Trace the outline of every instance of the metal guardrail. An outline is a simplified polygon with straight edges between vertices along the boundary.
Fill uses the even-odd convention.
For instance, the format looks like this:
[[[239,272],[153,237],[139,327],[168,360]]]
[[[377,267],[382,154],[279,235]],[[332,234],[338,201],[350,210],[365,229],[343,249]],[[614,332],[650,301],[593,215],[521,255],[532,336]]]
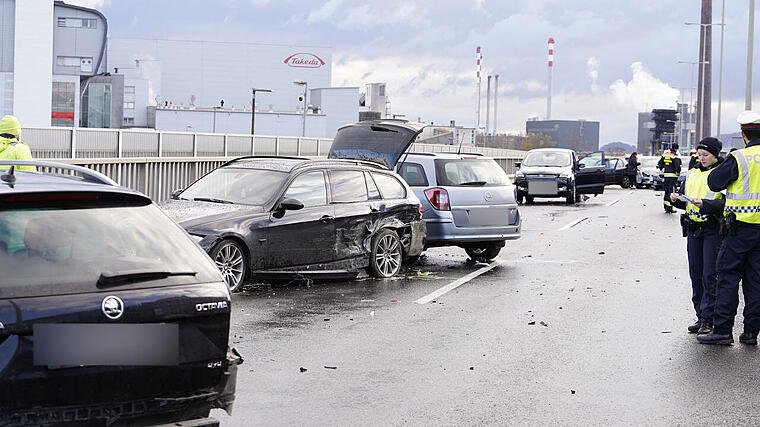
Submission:
[[[34,158],[88,167],[109,177],[121,185],[144,193],[156,202],[168,199],[174,190],[186,187],[200,177],[235,157],[250,155],[274,155],[316,157],[327,157],[332,139],[254,135],[215,134],[126,129],[51,128],[23,128],[21,139],[30,146]],[[515,162],[523,158],[527,152],[516,150],[508,150],[478,147],[463,147],[462,152],[477,153],[494,158],[508,174],[515,174]],[[458,146],[414,143],[409,151],[418,152],[458,152]]]

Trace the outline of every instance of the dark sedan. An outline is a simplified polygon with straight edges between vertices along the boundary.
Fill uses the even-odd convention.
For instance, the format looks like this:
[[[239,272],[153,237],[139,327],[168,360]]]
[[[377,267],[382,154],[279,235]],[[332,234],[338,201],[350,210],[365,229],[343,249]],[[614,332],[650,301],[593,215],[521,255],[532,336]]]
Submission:
[[[388,278],[399,272],[403,259],[418,257],[424,248],[425,226],[421,216],[421,204],[407,184],[384,165],[392,166],[421,129],[393,122],[378,122],[371,125],[359,124],[341,128],[332,148],[341,147],[333,156],[346,158],[358,151],[350,148],[351,144],[362,144],[361,159],[373,158],[366,149],[376,143],[385,149],[376,162],[343,159],[315,160],[300,158],[245,157],[231,161],[201,178],[183,191],[175,193],[173,200],[162,203],[162,208],[191,234],[216,263],[232,291],[236,290],[250,277],[275,279],[302,276],[313,278],[352,277],[365,267],[373,277]]]

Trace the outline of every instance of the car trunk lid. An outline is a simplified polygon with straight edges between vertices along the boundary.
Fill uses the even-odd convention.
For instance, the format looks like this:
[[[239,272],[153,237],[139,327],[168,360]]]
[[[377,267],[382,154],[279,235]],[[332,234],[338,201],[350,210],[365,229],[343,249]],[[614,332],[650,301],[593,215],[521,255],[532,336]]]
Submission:
[[[328,155],[332,159],[349,159],[371,161],[382,165],[392,170],[402,155],[414,141],[425,126],[425,124],[400,120],[376,120],[356,123],[339,128],[334,139]]]

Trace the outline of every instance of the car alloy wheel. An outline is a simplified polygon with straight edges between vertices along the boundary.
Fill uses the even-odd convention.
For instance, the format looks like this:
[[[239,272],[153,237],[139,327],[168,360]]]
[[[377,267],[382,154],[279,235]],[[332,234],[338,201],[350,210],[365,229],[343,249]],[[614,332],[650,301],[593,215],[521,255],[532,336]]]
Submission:
[[[382,278],[388,278],[397,274],[401,267],[402,259],[402,248],[397,234],[391,230],[383,230],[373,239],[373,243],[370,266],[370,274],[375,277]]]
[[[231,240],[225,240],[218,245],[214,250],[212,256],[228,287],[231,292],[238,290],[244,281],[246,265],[245,256],[239,244]]]

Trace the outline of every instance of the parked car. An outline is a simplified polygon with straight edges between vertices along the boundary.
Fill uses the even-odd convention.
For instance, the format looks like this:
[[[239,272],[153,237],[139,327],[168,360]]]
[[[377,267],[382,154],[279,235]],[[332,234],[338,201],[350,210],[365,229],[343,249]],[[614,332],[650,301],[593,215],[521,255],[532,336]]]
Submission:
[[[641,164],[639,167],[639,171],[637,179],[639,185],[645,188],[650,188],[654,186],[657,178],[660,174],[660,172],[657,168],[657,164],[659,160],[659,157],[653,156],[639,156],[638,159]]]
[[[327,160],[315,160],[293,157],[243,157],[228,162],[199,179],[185,189],[174,193],[172,200],[161,203],[161,207],[188,231],[217,264],[231,290],[238,290],[247,279],[255,277],[276,280],[300,275],[311,278],[354,278],[362,268],[375,277],[386,278],[397,274],[404,258],[417,257],[422,252],[425,240],[425,230],[420,202],[408,186],[392,169],[398,158],[418,135],[423,126],[403,121],[373,121],[344,126],[338,130]]]
[[[524,202],[532,203],[535,197],[550,198],[565,197],[567,204],[579,203],[582,194],[603,194],[605,184],[604,152],[594,153],[580,159],[573,150],[557,148],[544,148],[530,150],[522,162],[518,163],[519,169],[516,173],[515,182],[517,189],[517,200],[520,204]]]
[[[473,154],[431,153],[410,153],[397,164],[397,171],[411,187],[422,202],[427,233],[426,247],[458,246],[464,249],[473,260],[484,262],[494,259],[505,245],[505,240],[519,239],[521,228],[520,217],[515,197],[515,189],[504,171],[493,159]]]
[[[680,156],[682,164],[682,168],[677,181],[677,186],[680,187],[685,180],[688,172],[688,165],[690,158],[684,156]],[[652,186],[655,191],[660,191],[664,189],[664,173],[657,168],[657,174],[653,178],[653,184]],[[659,156],[656,160],[659,161]],[[656,161],[655,163],[655,169],[656,167]]]
[[[13,163],[55,168],[75,172],[78,176],[0,170],[0,386],[0,425],[151,425],[185,421],[190,425],[207,425],[216,421],[207,417],[212,408],[232,409],[239,356],[229,345],[231,303],[229,291],[215,265],[188,235],[144,195],[121,187],[99,173],[84,168],[53,163],[17,161]]]

